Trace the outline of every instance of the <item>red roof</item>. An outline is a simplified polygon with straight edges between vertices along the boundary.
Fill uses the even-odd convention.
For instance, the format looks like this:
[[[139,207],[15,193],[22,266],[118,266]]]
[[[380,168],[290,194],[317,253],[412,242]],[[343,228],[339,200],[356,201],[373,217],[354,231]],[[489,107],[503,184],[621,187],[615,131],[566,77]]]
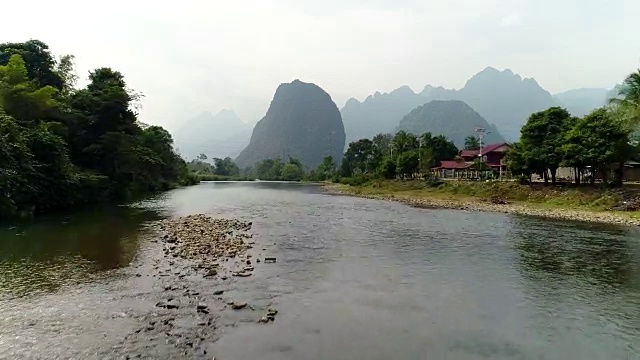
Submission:
[[[474,164],[460,161],[441,161],[441,165],[436,168],[453,169],[465,169],[470,167]]]
[[[485,146],[482,149],[482,154],[487,154],[494,151],[503,146],[508,145],[508,143],[498,143]],[[479,154],[479,150],[462,150],[460,154],[461,157],[477,157]]]

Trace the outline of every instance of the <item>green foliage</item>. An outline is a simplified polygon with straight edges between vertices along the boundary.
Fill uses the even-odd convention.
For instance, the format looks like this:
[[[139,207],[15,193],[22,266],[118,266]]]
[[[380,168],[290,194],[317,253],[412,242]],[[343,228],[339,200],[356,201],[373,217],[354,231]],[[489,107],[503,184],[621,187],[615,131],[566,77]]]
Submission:
[[[555,182],[555,174],[563,159],[562,147],[564,142],[564,134],[571,124],[571,116],[566,110],[558,107],[553,107],[546,110],[532,114],[521,130],[521,140],[518,149],[522,152],[518,156],[523,159],[526,166],[531,172],[543,175],[546,181],[548,179],[547,175],[549,170],[553,182]]]
[[[349,177],[356,173],[369,173],[376,170],[382,158],[382,154],[370,139],[361,139],[348,145],[348,149],[343,157],[340,172],[343,177]]]
[[[261,180],[282,181],[301,181],[305,176],[304,168],[301,162],[297,159],[291,157],[285,164],[280,157],[275,159],[267,159],[258,163],[255,168],[255,177]]]
[[[123,75],[108,68],[98,69],[90,74],[90,82],[87,87],[76,91],[72,56],[63,56],[57,63],[44,44],[34,39],[25,43],[0,44],[0,217],[37,213],[72,207],[80,204],[117,199],[144,192],[167,189],[177,184],[190,184],[197,180],[189,174],[185,162],[174,152],[172,136],[159,126],[141,127],[133,107],[139,96],[127,89]]]
[[[411,177],[418,172],[419,160],[419,154],[417,150],[412,150],[410,151],[401,153],[398,157],[396,170],[399,175],[404,178]]]
[[[474,136],[467,136],[465,139],[464,149],[467,150],[479,150],[480,148],[480,142],[478,138]]]
[[[334,177],[336,173],[336,165],[334,160],[332,156],[328,156],[324,158],[322,163],[315,169],[311,170],[307,176],[308,180],[315,181],[324,181],[330,179]]]
[[[396,161],[390,158],[385,158],[378,169],[378,175],[383,178],[386,179],[391,179],[395,178],[396,174]]]

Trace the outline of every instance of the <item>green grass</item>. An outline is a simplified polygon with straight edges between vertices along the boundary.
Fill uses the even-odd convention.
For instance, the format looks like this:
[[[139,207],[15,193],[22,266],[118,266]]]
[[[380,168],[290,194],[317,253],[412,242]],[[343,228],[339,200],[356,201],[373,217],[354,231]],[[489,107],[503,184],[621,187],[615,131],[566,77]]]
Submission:
[[[221,175],[205,174],[195,174],[196,178],[197,176],[198,181],[254,181],[255,179],[247,177],[237,176],[225,176]]]
[[[620,192],[589,186],[546,186],[542,184],[522,185],[516,182],[488,182],[446,181],[438,186],[430,186],[426,181],[373,180],[361,185],[351,186],[340,185],[339,188],[349,193],[360,195],[380,195],[394,197],[427,198],[466,201],[487,201],[496,197],[505,200],[510,203],[539,207],[559,209],[578,209],[592,211],[607,211],[620,200]],[[629,212],[629,216],[640,217],[640,212]]]

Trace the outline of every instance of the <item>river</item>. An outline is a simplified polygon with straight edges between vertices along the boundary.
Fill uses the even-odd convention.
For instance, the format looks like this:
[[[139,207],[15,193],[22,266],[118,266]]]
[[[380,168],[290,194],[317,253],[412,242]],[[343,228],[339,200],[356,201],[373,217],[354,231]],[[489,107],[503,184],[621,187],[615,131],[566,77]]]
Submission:
[[[207,183],[172,191],[137,203],[40,218],[33,224],[4,225],[0,232],[0,358],[122,358],[127,357],[233,359],[640,359],[640,231],[630,228],[487,213],[413,208],[397,203],[326,194],[314,185],[257,182],[253,183]],[[255,275],[247,279],[207,280],[190,275],[183,279],[185,291],[196,291],[209,302],[216,317],[214,336],[202,336],[198,349],[183,355],[162,332],[147,334],[139,328],[157,313],[153,305],[166,294],[151,272],[161,250],[153,225],[157,220],[196,213],[253,221],[253,233],[261,256],[276,256],[277,263],[256,264]],[[233,312],[223,302],[231,298],[243,300],[258,307],[273,306],[280,310],[275,323],[257,324],[252,310]],[[185,334],[197,326],[186,313],[177,320]],[[211,295],[215,289],[225,289],[224,300]]]

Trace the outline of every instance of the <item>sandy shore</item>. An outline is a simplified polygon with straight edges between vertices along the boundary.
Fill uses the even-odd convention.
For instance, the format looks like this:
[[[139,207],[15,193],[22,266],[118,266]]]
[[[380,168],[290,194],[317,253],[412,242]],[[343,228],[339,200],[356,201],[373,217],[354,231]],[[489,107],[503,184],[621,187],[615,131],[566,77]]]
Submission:
[[[583,210],[569,209],[551,209],[541,208],[524,204],[495,204],[479,200],[470,201],[466,200],[432,198],[420,197],[419,198],[399,195],[362,194],[357,192],[357,188],[353,188],[333,185],[325,185],[324,189],[331,193],[365,198],[400,202],[411,206],[462,210],[504,213],[522,215],[543,217],[547,218],[623,225],[634,226],[640,226],[640,219],[635,219],[630,217],[624,213],[587,211]]]

